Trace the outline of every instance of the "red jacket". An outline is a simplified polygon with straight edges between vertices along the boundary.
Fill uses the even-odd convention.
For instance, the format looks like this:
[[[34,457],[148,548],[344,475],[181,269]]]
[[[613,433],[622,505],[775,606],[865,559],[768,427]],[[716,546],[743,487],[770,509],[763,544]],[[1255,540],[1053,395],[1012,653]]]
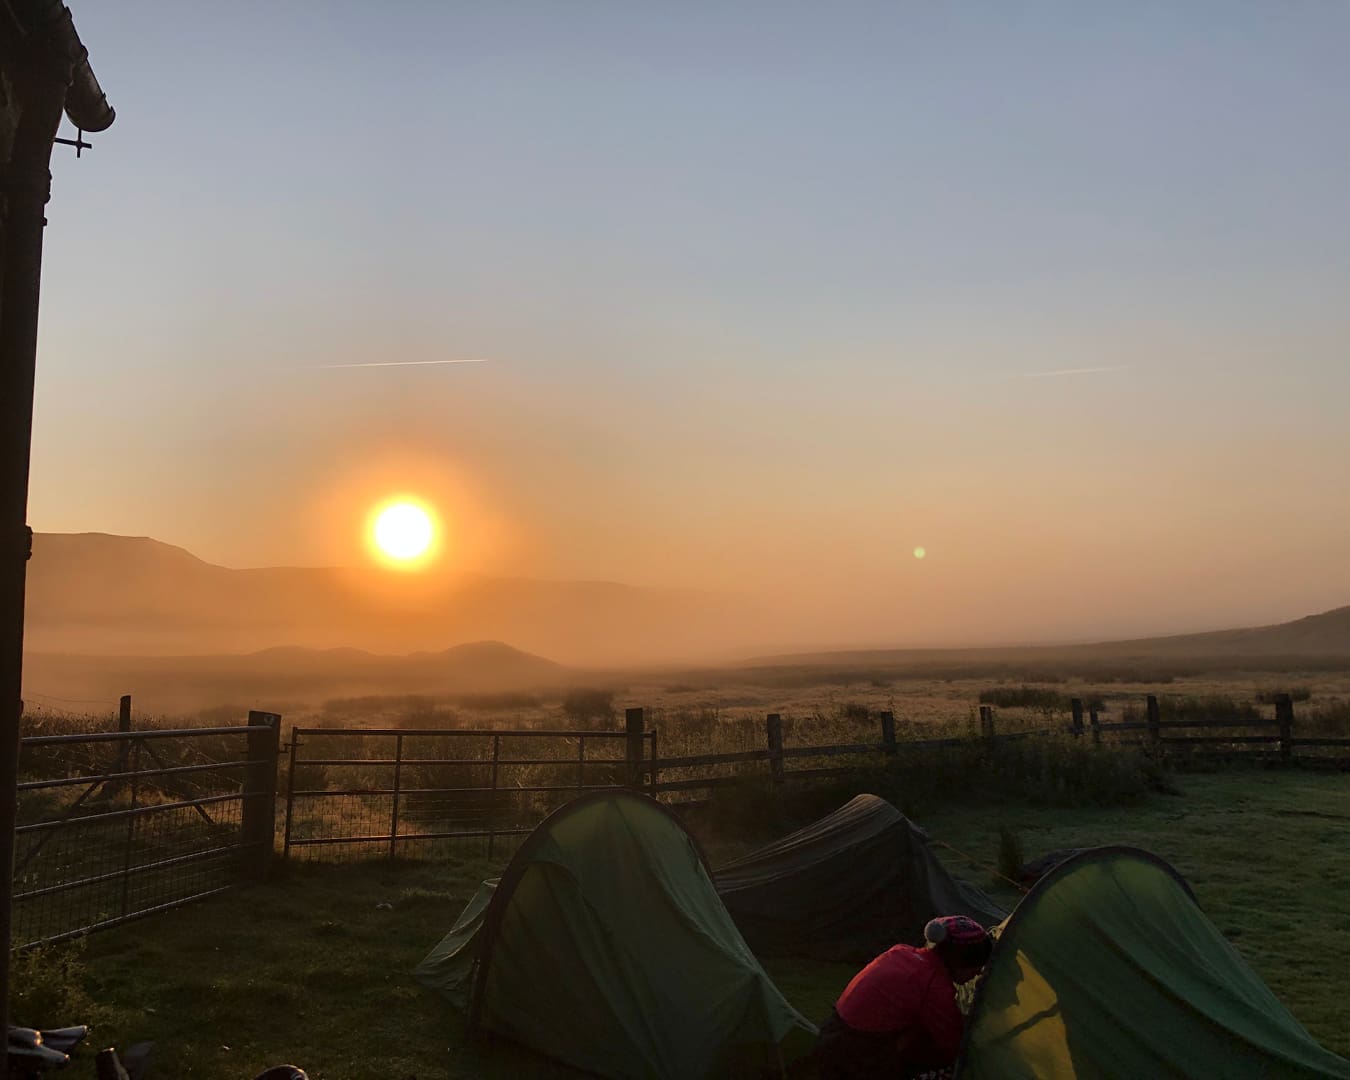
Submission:
[[[894,1032],[904,1041],[928,1042],[936,1061],[950,1063],[957,1059],[964,1027],[964,1019],[956,1004],[955,987],[943,963],[933,951],[901,944],[893,947],[873,960],[854,977],[836,1003],[836,1012],[848,1027],[861,1032]]]

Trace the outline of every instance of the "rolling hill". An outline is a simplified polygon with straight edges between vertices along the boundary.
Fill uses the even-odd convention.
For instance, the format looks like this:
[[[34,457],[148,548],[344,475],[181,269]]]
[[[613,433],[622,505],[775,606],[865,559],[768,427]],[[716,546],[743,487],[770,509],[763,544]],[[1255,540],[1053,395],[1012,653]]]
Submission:
[[[478,576],[403,575],[374,569],[310,568],[231,569],[204,562],[185,550],[149,538],[90,534],[37,534],[28,573],[26,648],[30,653],[141,656],[242,654],[286,645],[315,649],[350,648],[385,654],[440,650],[470,642],[498,641],[564,662],[617,664],[661,661],[672,656],[707,657],[736,639],[729,602],[707,594],[640,588],[604,581],[556,581]]]
[[[823,651],[757,657],[744,662],[745,667],[909,665],[1053,661],[1144,661],[1305,659],[1330,660],[1341,658],[1350,664],[1350,605],[1288,622],[1258,627],[1075,645],[956,649],[894,649]]]
[[[332,568],[230,569],[206,563],[184,550],[147,538],[84,534],[38,534],[29,573],[24,692],[77,701],[109,702],[131,689],[147,707],[178,710],[225,702],[261,704],[387,693],[462,694],[555,688],[589,678],[613,681],[656,666],[696,685],[718,685],[730,677],[799,685],[923,671],[950,677],[1052,670],[1090,672],[1105,665],[1253,667],[1310,662],[1350,667],[1350,606],[1275,625],[1093,644],[961,649],[885,649],[786,653],[727,663],[754,638],[746,611],[724,598],[600,582],[410,575]]]
[[[473,642],[438,651],[390,657],[355,649],[274,648],[243,655],[187,656],[127,656],[30,653],[25,660],[24,687],[37,703],[78,712],[81,702],[110,708],[122,694],[133,691],[138,709],[153,712],[178,712],[227,703],[271,709],[290,703],[396,692],[409,695],[480,694],[558,686],[573,680],[568,668],[497,642]]]

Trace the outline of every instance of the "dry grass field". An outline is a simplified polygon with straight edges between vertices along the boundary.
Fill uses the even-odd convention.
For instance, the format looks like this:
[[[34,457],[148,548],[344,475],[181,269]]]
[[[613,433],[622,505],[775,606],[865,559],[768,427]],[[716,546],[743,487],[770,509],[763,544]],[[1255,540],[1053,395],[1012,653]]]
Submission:
[[[1217,671],[1136,681],[1059,677],[1029,681],[1012,676],[931,677],[901,669],[850,676],[851,672],[828,672],[828,681],[810,681],[818,672],[808,668],[726,669],[717,674],[701,672],[698,683],[644,676],[595,680],[593,687],[611,711],[578,714],[566,707],[577,688],[476,695],[385,695],[333,700],[316,705],[297,704],[291,712],[278,705],[287,723],[300,726],[513,727],[568,727],[584,720],[589,727],[620,723],[624,708],[641,707],[647,711],[647,724],[661,733],[663,755],[698,752],[705,747],[742,748],[747,738],[761,739],[766,714],[781,713],[787,730],[827,737],[833,729],[853,737],[858,723],[884,709],[894,713],[899,733],[936,729],[977,730],[978,705],[991,698],[1001,720],[1012,729],[1068,720],[1068,698],[1099,704],[1103,723],[1142,709],[1147,694],[1164,701],[1204,701],[1221,710],[1226,702],[1273,716],[1268,698],[1279,691],[1293,694],[1298,721],[1350,730],[1350,667],[1337,670]],[[1020,691],[1024,686],[1057,701],[1033,706],[999,707],[998,690]],[[209,718],[222,719],[218,709]]]

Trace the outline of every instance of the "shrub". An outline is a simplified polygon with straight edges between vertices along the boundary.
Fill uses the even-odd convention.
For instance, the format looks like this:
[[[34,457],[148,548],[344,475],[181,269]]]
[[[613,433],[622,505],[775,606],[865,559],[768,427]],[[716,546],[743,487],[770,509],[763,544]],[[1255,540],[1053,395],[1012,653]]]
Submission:
[[[1060,710],[1068,707],[1068,697],[1050,688],[1023,685],[1018,687],[996,687],[981,691],[979,695],[979,703],[1002,708],[1023,708]]]
[[[1350,701],[1339,700],[1320,704],[1311,708],[1302,710],[1297,714],[1295,722],[1295,735],[1299,730],[1318,732],[1327,736],[1337,736],[1350,735]]]
[[[1312,699],[1312,691],[1310,687],[1304,686],[1297,686],[1284,689],[1275,689],[1259,692],[1256,699],[1260,704],[1269,705],[1274,705],[1278,697],[1282,695],[1288,695],[1293,702],[1303,702]]]
[[[540,698],[532,694],[520,692],[499,692],[497,693],[465,693],[457,695],[453,698],[454,702],[462,707],[488,711],[499,711],[535,708],[541,704]]]
[[[1006,880],[1019,881],[1021,868],[1025,861],[1023,847],[1020,836],[1017,832],[1006,826],[1001,826],[999,832],[998,858],[997,863],[999,872]]]
[[[1240,702],[1228,695],[1212,694],[1195,696],[1163,696],[1158,698],[1159,718],[1164,721],[1217,720],[1232,720],[1237,727],[1250,720],[1267,718],[1253,702]],[[1146,718],[1145,705],[1130,703],[1123,711],[1123,719],[1130,721],[1139,721]]]
[[[561,706],[563,712],[573,724],[579,727],[591,723],[599,722],[603,727],[615,726],[617,713],[613,705],[614,692],[610,689],[598,688],[576,688],[567,692],[563,699]]]
[[[96,1025],[103,1017],[103,1012],[86,989],[87,972],[84,962],[85,939],[77,938],[64,943],[25,950],[12,954],[10,976],[10,1022],[18,1025],[35,1028],[69,1026],[79,1024]]]
[[[394,726],[417,729],[452,728],[458,725],[458,715],[452,710],[437,706],[432,700],[414,696],[409,698],[406,706],[398,717]]]

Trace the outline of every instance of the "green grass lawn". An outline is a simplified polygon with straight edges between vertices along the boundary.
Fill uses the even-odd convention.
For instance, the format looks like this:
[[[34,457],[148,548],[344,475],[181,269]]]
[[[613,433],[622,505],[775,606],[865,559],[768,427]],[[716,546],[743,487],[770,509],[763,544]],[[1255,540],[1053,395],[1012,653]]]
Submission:
[[[1056,848],[1118,843],[1147,848],[1171,862],[1190,883],[1204,911],[1311,1033],[1327,1048],[1350,1057],[1350,776],[1241,769],[1225,773],[1179,777],[1182,795],[1157,797],[1138,808],[1071,810],[1012,807],[950,809],[931,815],[925,823],[940,839],[992,865],[996,860],[999,824],[1018,830],[1028,857]],[[943,860],[1010,904],[1016,897],[946,851]]]
[[[480,881],[500,867],[472,858],[453,862],[300,866],[273,882],[97,935],[87,945],[88,990],[108,1008],[95,1037],[99,1045],[156,1040],[156,1077],[246,1080],[265,1066],[287,1061],[304,1066],[315,1080],[387,1080],[564,1076],[572,1074],[511,1045],[469,1043],[459,1014],[412,980],[408,972],[443,934]],[[1315,1036],[1331,1049],[1350,1055],[1350,779],[1345,776],[1246,771],[1181,777],[1182,795],[1157,796],[1133,808],[1067,810],[986,803],[928,813],[924,822],[934,835],[991,866],[996,860],[1000,824],[1017,829],[1029,857],[1051,848],[1116,843],[1144,846],[1173,862],[1192,884],[1205,911]],[[789,999],[810,1018],[822,1017],[854,969],[846,965],[771,960],[766,966]],[[990,874],[939,848],[949,867],[1012,904],[1016,895],[991,883]],[[82,1017],[53,1017],[53,1023],[79,1022]]]

